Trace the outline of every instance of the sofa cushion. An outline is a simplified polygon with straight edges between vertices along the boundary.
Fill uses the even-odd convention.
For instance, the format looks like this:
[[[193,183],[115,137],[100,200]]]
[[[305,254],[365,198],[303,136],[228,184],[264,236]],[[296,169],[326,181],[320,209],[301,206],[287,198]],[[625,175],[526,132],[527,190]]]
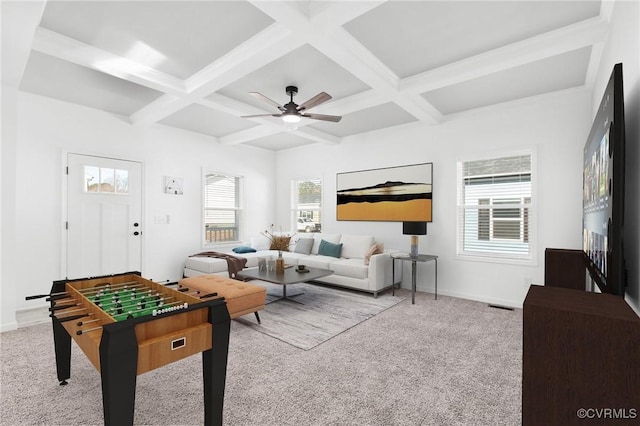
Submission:
[[[318,255],[331,256],[336,258],[340,258],[342,249],[342,244],[335,244],[322,240],[319,247],[318,251]]]
[[[318,251],[321,241],[324,240],[331,243],[336,244],[340,243],[341,234],[314,234],[314,243],[310,254],[318,254]]]
[[[189,269],[202,272],[208,274],[227,271],[227,262],[224,258],[201,257],[188,257],[185,261],[185,267]]]
[[[333,262],[338,260],[334,257],[330,256],[318,255],[311,255],[298,259],[298,264],[303,264],[309,267],[313,267],[325,269],[332,269],[331,266]]]
[[[355,258],[364,259],[365,255],[371,246],[374,242],[373,236],[369,236],[353,235],[343,234],[341,238],[341,242],[343,246],[341,256],[347,258]]]
[[[246,267],[249,268],[258,266],[258,258],[264,258],[267,260],[272,260],[276,258],[278,254],[278,251],[267,250],[257,251],[258,252],[248,253],[242,254],[242,257],[246,258],[247,262]]]
[[[284,252],[283,255],[284,261],[285,259],[285,264],[289,264],[296,265],[299,263],[299,260],[308,257],[308,254],[305,254],[293,252]]]
[[[368,278],[368,266],[364,265],[362,259],[353,258],[351,259],[343,259],[337,260],[331,263],[331,268],[334,272],[334,275],[356,278],[360,279],[364,279]]]
[[[300,238],[296,243],[295,247],[294,252],[302,254],[309,255],[313,246],[314,240],[313,238]]]

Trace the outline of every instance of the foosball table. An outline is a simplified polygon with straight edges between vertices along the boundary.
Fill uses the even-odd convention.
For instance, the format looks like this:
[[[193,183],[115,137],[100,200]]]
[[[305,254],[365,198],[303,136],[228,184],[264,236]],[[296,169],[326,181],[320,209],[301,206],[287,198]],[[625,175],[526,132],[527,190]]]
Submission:
[[[202,295],[197,292],[189,294],[143,278],[136,272],[83,279],[54,281],[49,295],[28,296],[27,300],[46,296],[49,302],[53,327],[57,375],[61,385],[66,385],[70,375],[72,338],[101,374],[104,418],[105,425],[133,425],[136,382],[136,376],[201,352],[204,378],[204,425],[221,425],[224,397],[230,325],[230,318],[225,301],[214,293]]]

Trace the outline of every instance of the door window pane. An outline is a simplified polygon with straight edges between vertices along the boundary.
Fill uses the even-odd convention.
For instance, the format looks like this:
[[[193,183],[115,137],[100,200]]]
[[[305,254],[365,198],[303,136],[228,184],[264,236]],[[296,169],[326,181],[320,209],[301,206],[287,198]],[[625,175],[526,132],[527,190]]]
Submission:
[[[129,174],[128,170],[108,168],[84,165],[84,180],[83,184],[85,192],[89,193],[112,194],[128,194],[129,190]]]
[[[90,166],[84,166],[85,192],[99,192],[100,170],[98,167]]]

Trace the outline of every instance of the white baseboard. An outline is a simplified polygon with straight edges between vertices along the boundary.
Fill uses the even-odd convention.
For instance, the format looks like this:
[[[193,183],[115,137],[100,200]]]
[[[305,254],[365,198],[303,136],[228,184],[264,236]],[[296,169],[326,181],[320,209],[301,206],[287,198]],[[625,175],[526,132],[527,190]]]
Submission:
[[[438,287],[438,295],[448,296],[457,298],[471,300],[496,305],[515,308],[522,309],[524,303],[505,299],[487,297],[478,295],[456,292],[452,292],[445,289],[442,290]],[[434,287],[432,286],[427,288],[417,288],[416,292],[434,293]],[[402,285],[402,288],[411,290],[411,287]]]
[[[16,317],[17,327],[23,327],[41,323],[46,322],[50,320],[48,308],[47,306],[38,306],[40,307],[28,308],[16,311]]]
[[[4,332],[16,330],[18,327],[18,323],[16,322],[10,322],[12,323],[1,324],[0,327],[0,332]]]

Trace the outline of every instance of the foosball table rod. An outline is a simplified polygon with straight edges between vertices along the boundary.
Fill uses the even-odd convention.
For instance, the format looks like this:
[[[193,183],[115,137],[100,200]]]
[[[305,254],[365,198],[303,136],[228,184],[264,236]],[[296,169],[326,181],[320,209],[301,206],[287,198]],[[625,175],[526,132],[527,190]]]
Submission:
[[[138,284],[130,285],[133,283],[126,283],[126,284],[115,286],[109,286],[97,288],[97,287],[88,288],[88,289],[79,290],[79,292],[86,297],[90,297],[93,295],[103,292],[118,292],[128,290],[141,289],[145,289],[149,288],[142,284]]]
[[[89,316],[93,315],[93,313],[90,313],[86,314],[81,314],[73,315],[65,317],[60,318],[56,317],[60,322],[65,322],[74,320]]]
[[[54,293],[44,294],[28,296],[25,297],[25,300],[31,300],[41,298],[48,298],[47,301],[53,300],[62,296],[66,296],[68,294],[65,292],[56,292]]]
[[[79,291],[83,291],[100,288],[113,287],[118,287],[127,285],[132,284],[139,284],[139,282],[137,281],[126,281],[128,282],[117,283],[115,284],[107,282],[93,285],[93,287],[88,287],[83,289],[79,289]]]
[[[79,309],[68,310],[70,311],[61,312],[61,314],[68,314],[78,312],[85,311],[89,310],[86,308],[77,308]],[[52,312],[49,316],[52,317],[59,319],[66,318],[64,317],[59,317]]]
[[[101,321],[101,319],[95,318],[97,319],[93,319],[86,321],[79,321],[76,325],[79,327],[90,323],[97,322]],[[88,315],[92,315],[94,314],[90,314]]]
[[[63,305],[55,305],[49,308],[49,312],[53,312],[69,308],[72,308],[77,306],[81,306],[81,304],[79,303],[73,303],[75,304]]]

